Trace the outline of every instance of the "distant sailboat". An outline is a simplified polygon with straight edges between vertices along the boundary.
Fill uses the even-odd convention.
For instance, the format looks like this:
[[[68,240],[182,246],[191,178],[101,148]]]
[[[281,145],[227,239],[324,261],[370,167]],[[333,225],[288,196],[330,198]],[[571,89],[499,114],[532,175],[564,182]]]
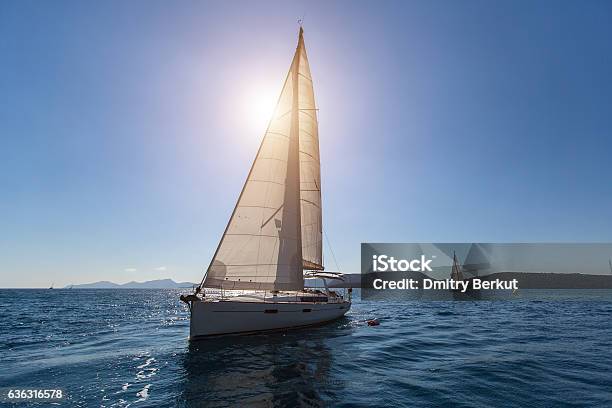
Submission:
[[[53,290],[54,288],[53,287],[54,283],[53,282],[49,288],[49,290]]]
[[[480,299],[481,295],[479,290],[473,289],[472,282],[470,282],[465,293],[461,288],[451,289],[451,291],[455,300],[467,300]],[[463,268],[456,255],[455,251],[453,251],[453,264],[451,268],[451,279],[455,281],[463,281],[465,278],[463,272]]]
[[[462,281],[463,277],[462,268],[457,259],[455,251],[453,251],[453,263],[451,271],[451,279],[455,280],[456,281]]]
[[[351,307],[350,294],[348,299],[327,288],[327,279],[343,279],[341,274],[323,272],[321,195],[318,126],[312,79],[305,48],[302,28],[300,28],[297,47],[274,113],[232,215],[204,277],[192,295],[180,297],[190,308],[190,339],[204,336],[274,330],[318,324],[336,319],[344,315]],[[324,279],[325,287],[323,291],[304,288],[304,277]],[[204,288],[216,289],[229,296],[213,297],[204,294]],[[237,295],[236,290],[247,291]]]
[[[612,273],[612,258],[609,258],[609,264],[611,275]]]

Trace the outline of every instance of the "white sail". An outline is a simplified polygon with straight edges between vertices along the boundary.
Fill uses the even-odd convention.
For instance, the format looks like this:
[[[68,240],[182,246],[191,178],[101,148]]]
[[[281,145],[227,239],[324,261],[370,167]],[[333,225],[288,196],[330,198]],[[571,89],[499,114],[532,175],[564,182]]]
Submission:
[[[318,130],[317,113],[314,96],[313,84],[307,56],[301,35],[298,49],[300,53],[298,77],[299,130],[300,152],[300,183],[301,205],[302,255],[304,269],[323,270],[322,243],[322,222],[321,199],[320,164]]]
[[[303,266],[311,262],[314,268],[322,268],[321,242],[321,212],[318,136],[312,81],[304,46],[301,28],[298,45],[275,111],[230,220],[201,286],[234,289],[303,290]]]

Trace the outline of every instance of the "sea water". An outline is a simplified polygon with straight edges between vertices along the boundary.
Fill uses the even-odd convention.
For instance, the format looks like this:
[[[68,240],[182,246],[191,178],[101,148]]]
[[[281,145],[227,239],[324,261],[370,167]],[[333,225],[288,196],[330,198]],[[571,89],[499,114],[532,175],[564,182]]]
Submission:
[[[0,387],[62,389],[66,395],[58,406],[106,407],[219,406],[455,406],[459,407],[522,406],[612,406],[612,295],[606,291],[582,298],[570,292],[562,302],[555,296],[492,302],[488,301],[434,302],[361,301],[356,290],[353,306],[345,318],[324,326],[283,333],[220,338],[188,343],[188,308],[178,300],[179,290],[72,290],[0,290]],[[367,326],[366,319],[378,318],[380,326]]]

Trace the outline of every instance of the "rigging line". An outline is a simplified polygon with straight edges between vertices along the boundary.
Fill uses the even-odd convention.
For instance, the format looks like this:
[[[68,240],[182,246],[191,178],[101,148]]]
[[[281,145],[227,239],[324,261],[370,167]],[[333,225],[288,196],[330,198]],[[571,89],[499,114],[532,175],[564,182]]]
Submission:
[[[256,205],[240,205],[241,208],[253,208],[262,209],[273,210],[277,210],[277,208],[275,207],[264,206]]]
[[[313,138],[314,138],[314,135],[310,132],[304,129],[305,128],[300,128],[300,131],[306,133]]]
[[[312,82],[313,82],[311,78],[308,77],[300,72],[300,73],[297,74],[300,75],[304,78]]]
[[[338,263],[336,258],[332,247],[328,236],[326,232],[324,231],[323,230],[323,234],[330,250],[330,252],[334,261],[336,267],[339,272],[341,271],[341,270]]]
[[[276,235],[261,234],[243,233],[229,233],[226,235],[231,236],[243,236],[254,237],[273,238],[277,238],[280,236]],[[293,241],[298,240],[298,237],[287,236],[283,238],[286,240],[291,240]]]
[[[315,120],[315,116],[314,116],[308,112],[312,111],[311,110],[307,110],[299,109],[299,112],[302,113],[303,113],[308,116],[312,119]]]
[[[284,134],[279,132],[269,131],[265,133],[267,134],[265,135],[278,136],[283,137],[289,139],[289,136],[288,136]]]
[[[260,157],[257,159],[262,160],[271,160],[283,162],[287,162],[287,160],[286,159],[271,157]]]
[[[282,204],[261,226],[260,229],[262,228],[275,217],[278,212],[283,208],[284,204]]]
[[[270,180],[262,180],[252,179],[248,181],[254,182],[267,183],[275,184],[276,185],[285,186],[285,183],[278,182]],[[266,207],[256,206],[255,207],[266,208],[270,208],[268,207]],[[248,206],[241,206],[244,207],[250,207]],[[251,206],[252,207],[254,207],[255,206]],[[272,209],[274,209],[273,207]]]
[[[283,117],[292,112],[293,109],[289,109],[289,110],[281,115],[276,117],[275,119],[279,119]]]
[[[256,263],[258,264],[227,264],[227,266],[238,267],[245,266],[243,267],[262,266],[268,266],[283,265],[285,266],[290,265],[288,266],[292,265],[291,263],[287,264],[269,263],[271,264],[260,263]],[[252,275],[247,275],[250,276]]]
[[[317,159],[311,154],[305,151],[301,150],[298,152],[306,155],[310,157],[314,160],[317,161]],[[301,160],[301,162],[305,162],[307,161]]]
[[[302,198],[300,200],[307,203],[312,205],[318,208],[319,208],[319,205],[318,205],[312,201]],[[305,190],[300,190],[303,191]]]

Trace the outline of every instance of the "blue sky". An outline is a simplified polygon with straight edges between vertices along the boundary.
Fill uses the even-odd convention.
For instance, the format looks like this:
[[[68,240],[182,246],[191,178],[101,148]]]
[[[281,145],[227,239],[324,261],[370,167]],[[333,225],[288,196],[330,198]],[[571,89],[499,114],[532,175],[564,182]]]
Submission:
[[[517,1],[309,2],[163,2],[148,1],[70,2],[2,1],[0,9],[0,287],[60,286],[106,279],[120,282],[168,277],[198,282],[209,262],[241,188],[266,125],[260,102],[279,92],[297,41],[297,18],[305,16],[305,36],[320,113],[324,226],[342,270],[358,272],[360,242],[429,242],[612,241],[612,23],[612,5],[608,2]],[[336,269],[327,250],[327,267]]]

